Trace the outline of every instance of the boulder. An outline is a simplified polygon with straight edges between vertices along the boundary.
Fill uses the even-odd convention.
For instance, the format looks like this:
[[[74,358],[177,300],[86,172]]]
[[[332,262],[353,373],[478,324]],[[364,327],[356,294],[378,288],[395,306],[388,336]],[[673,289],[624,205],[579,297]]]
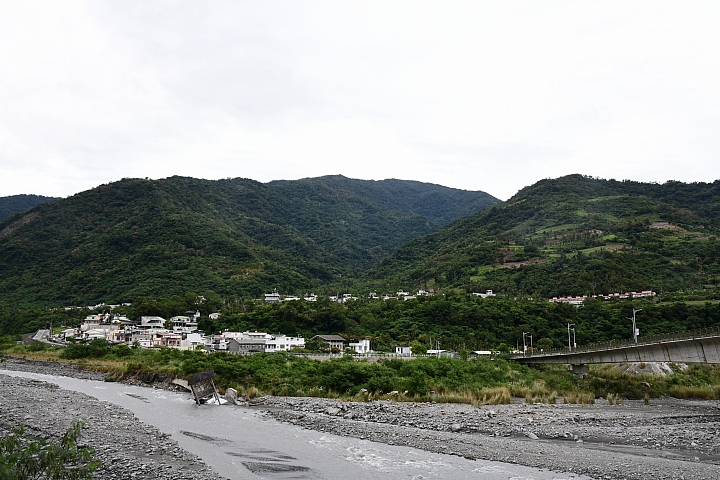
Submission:
[[[225,394],[225,399],[231,404],[238,404],[237,399],[238,395],[237,394],[237,390],[236,390],[232,388],[227,388]]]

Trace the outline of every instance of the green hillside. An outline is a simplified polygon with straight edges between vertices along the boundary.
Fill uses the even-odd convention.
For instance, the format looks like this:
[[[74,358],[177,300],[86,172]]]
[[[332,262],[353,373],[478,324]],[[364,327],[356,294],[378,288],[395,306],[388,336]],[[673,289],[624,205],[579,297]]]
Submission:
[[[39,204],[54,200],[55,198],[36,195],[14,195],[12,196],[0,197],[0,221],[4,220],[9,217],[18,213],[22,213]]]
[[[353,278],[412,238],[433,232],[449,221],[498,202],[488,194],[400,180],[364,181],[335,176],[265,184],[245,179],[211,181],[177,177],[160,180],[126,179],[39,206],[0,223],[0,297],[5,303],[47,305],[130,301],[141,295],[167,295],[210,290],[225,295],[257,296],[275,287],[287,292],[303,292],[334,281]]]
[[[367,277],[369,283],[379,288],[406,287],[457,287],[475,291],[491,289],[510,295],[548,296],[594,294],[645,289],[671,291],[718,282],[720,254],[720,182],[687,184],[676,182],[658,184],[596,179],[579,175],[573,175],[555,179],[543,180],[520,191],[508,201],[464,218],[433,234],[413,240],[375,267]]]

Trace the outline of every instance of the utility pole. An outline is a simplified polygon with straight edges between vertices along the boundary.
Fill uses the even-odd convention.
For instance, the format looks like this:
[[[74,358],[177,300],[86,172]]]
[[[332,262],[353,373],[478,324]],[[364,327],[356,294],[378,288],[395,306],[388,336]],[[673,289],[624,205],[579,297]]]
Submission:
[[[568,323],[567,325],[568,337],[568,349],[571,350],[572,350],[572,348],[570,334],[571,327],[574,327],[575,324]]]
[[[637,329],[636,324],[636,313],[640,311],[642,311],[642,309],[637,309],[637,310],[633,308],[633,316],[628,318],[627,319],[632,321],[633,335],[635,343],[637,343],[637,339],[639,334],[639,329]]]
[[[523,332],[522,336],[523,342],[523,355],[525,358],[527,348],[526,345],[525,337],[527,333],[528,332]]]

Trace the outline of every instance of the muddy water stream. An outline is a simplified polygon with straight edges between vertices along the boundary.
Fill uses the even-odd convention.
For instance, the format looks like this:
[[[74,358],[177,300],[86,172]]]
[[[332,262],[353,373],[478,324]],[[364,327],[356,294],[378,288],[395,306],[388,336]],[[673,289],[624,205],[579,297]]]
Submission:
[[[587,478],[568,473],[557,473],[516,465],[487,461],[469,461],[461,457],[434,453],[402,446],[394,446],[303,429],[264,417],[257,409],[224,405],[210,405],[196,406],[190,394],[119,384],[31,373],[0,370],[4,374],[36,379],[57,384],[62,388],[84,393],[100,400],[116,404],[133,412],[138,419],[170,435],[185,449],[201,457],[203,461],[221,475],[233,480],[266,478],[271,479],[391,479],[518,480],[580,479]]]

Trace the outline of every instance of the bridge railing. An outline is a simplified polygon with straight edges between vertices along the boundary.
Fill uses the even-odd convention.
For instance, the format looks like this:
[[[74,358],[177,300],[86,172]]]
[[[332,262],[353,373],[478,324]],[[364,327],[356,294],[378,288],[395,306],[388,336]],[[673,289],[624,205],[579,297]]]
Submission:
[[[709,328],[669,334],[638,337],[638,342],[636,343],[632,340],[627,340],[603,342],[570,349],[566,348],[545,350],[540,353],[529,352],[523,358],[535,357],[565,354],[583,353],[592,352],[637,346],[649,345],[671,341],[689,340],[716,336],[720,336],[720,327]],[[520,355],[515,355],[510,358],[522,358]]]

